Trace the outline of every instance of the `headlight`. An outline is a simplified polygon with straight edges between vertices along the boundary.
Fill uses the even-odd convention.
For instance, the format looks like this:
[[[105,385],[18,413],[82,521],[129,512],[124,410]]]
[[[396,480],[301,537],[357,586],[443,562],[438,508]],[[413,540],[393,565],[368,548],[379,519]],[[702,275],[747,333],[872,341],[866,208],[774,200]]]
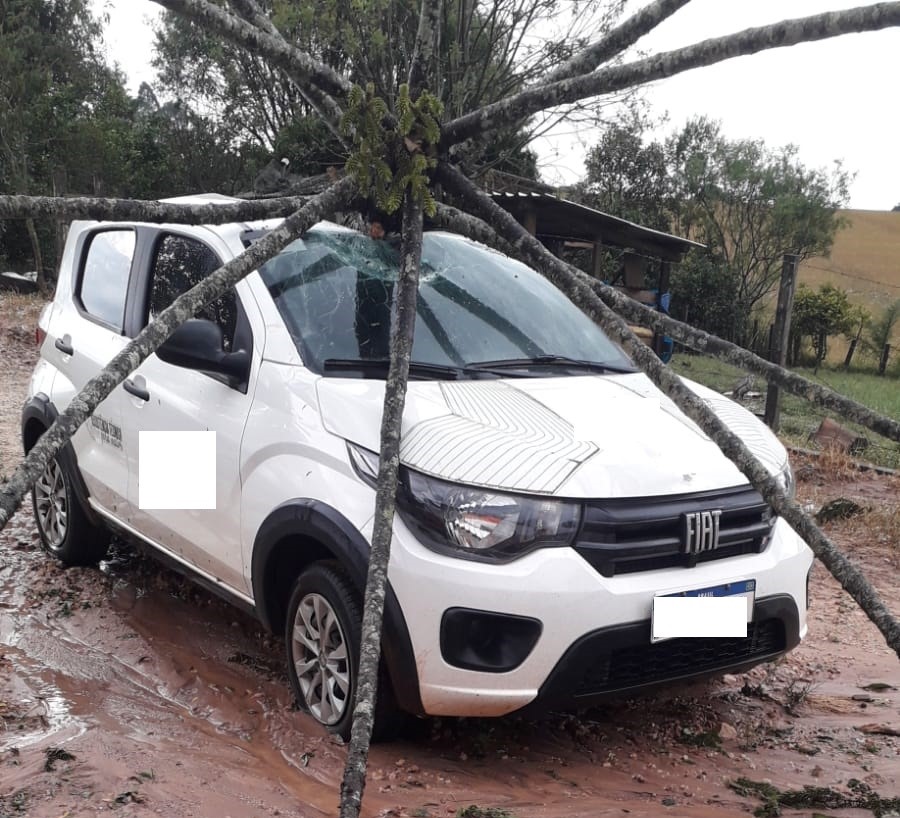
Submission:
[[[373,488],[376,488],[377,481],[380,465],[380,458],[378,454],[348,441],[346,443],[351,464],[357,474],[365,483]]]
[[[781,472],[776,476],[776,480],[780,488],[791,501],[795,500],[796,487],[795,479],[790,466],[789,462],[786,462]]]
[[[403,520],[423,544],[438,552],[480,561],[507,562],[539,547],[571,545],[580,523],[580,504],[538,497],[516,495],[450,483],[402,469],[398,506]]]

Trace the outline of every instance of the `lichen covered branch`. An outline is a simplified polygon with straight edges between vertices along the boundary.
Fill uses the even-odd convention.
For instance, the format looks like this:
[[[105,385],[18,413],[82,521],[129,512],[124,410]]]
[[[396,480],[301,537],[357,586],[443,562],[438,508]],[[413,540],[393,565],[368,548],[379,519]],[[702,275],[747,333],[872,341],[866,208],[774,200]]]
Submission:
[[[395,294],[394,318],[391,330],[389,371],[386,379],[381,431],[380,463],[376,495],[374,524],[363,610],[358,683],[350,744],[341,787],[340,818],[358,818],[365,785],[368,751],[375,718],[378,673],[381,651],[382,622],[400,462],[401,423],[405,402],[416,315],[419,270],[421,261],[423,216],[421,200],[407,189],[402,206],[402,237],[400,271]]]
[[[124,220],[154,223],[201,224],[219,224],[285,217],[303,207],[309,198],[292,196],[262,200],[193,204],[127,199],[83,197],[62,198],[42,196],[0,195],[0,219],[55,218],[69,220]]]
[[[350,91],[351,83],[332,68],[286,42],[283,37],[277,37],[205,0],[152,0],[165,8],[193,21],[209,32],[214,32],[235,43],[244,46],[294,77],[317,104],[322,105],[329,117],[338,116],[341,111],[334,109],[334,100],[328,101],[331,96],[343,97]]]
[[[500,128],[506,123],[525,119],[541,111],[592,97],[608,94],[744,55],[848,34],[879,30],[900,25],[900,2],[889,2],[788,20],[700,42],[693,45],[633,62],[529,88],[522,92],[453,120],[444,127],[441,146],[445,151],[451,146],[482,133]]]
[[[663,21],[687,4],[691,0],[656,0],[634,14],[597,41],[571,57],[567,62],[557,68],[543,79],[542,85],[581,75],[591,71],[621,53],[659,25]]]

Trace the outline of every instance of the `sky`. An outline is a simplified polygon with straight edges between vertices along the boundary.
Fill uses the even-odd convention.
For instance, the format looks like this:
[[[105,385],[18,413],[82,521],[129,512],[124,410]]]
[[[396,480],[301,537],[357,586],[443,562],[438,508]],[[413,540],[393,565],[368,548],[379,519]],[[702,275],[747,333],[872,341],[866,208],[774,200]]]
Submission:
[[[658,139],[679,128],[692,116],[703,114],[720,121],[728,138],[762,138],[772,149],[790,143],[798,147],[800,160],[809,167],[830,168],[835,160],[842,160],[846,169],[856,174],[850,189],[850,208],[888,211],[900,201],[900,107],[897,102],[900,76],[900,28],[774,50],[691,71],[647,86],[646,97],[655,115],[668,114],[668,122],[653,135]],[[652,54],[753,26],[868,3],[852,0],[693,0],[638,43],[637,47]],[[124,69],[133,93],[143,80],[153,84],[151,23],[160,8],[149,0],[94,0],[95,7],[110,15],[106,33],[108,55]],[[565,127],[537,144],[542,175],[551,184],[575,182],[583,172],[582,160],[597,134],[586,132],[574,138]],[[639,9],[646,0],[631,0],[625,13]]]

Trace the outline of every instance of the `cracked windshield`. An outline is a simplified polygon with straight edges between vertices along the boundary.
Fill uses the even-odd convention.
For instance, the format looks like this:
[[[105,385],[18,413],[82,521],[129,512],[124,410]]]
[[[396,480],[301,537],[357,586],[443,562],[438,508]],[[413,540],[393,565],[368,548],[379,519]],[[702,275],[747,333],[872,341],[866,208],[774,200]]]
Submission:
[[[537,273],[502,255],[448,234],[425,234],[412,360],[416,364],[459,370],[481,364],[527,363],[543,365],[561,360],[570,364],[588,363],[615,371],[632,369],[628,360],[594,323]],[[309,367],[320,373],[336,362],[387,362],[393,292],[398,273],[399,244],[351,232],[310,231],[304,239],[296,241],[259,270]]]

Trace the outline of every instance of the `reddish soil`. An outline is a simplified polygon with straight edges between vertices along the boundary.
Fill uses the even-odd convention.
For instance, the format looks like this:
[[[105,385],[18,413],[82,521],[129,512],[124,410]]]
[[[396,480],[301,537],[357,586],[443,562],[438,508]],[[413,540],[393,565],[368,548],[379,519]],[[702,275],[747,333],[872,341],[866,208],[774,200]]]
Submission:
[[[259,630],[255,622],[119,542],[100,569],[63,569],[40,551],[29,508],[23,508],[0,535],[0,816],[92,816],[109,811],[135,816],[335,816],[346,748],[293,707],[284,671],[281,644]],[[741,776],[791,790],[811,785],[846,794],[855,778],[887,798],[900,794],[900,665],[877,631],[820,565],[816,565],[809,639],[783,661],[711,682],[675,686],[651,698],[623,701],[576,715],[554,714],[543,720],[421,720],[402,741],[372,749],[365,816],[450,816],[475,803],[489,816],[592,818],[603,815],[746,816],[761,800],[736,794],[727,784]],[[829,532],[867,572],[894,612],[900,614],[900,537],[897,512],[900,480],[810,462],[801,464],[800,497],[815,507],[834,497],[852,497],[869,509],[861,518],[829,525]],[[20,458],[17,419],[36,354],[33,342],[35,303],[9,297],[0,306],[0,476],[10,473]],[[829,816],[872,815],[868,810],[828,809]],[[811,815],[809,806],[784,815]]]

